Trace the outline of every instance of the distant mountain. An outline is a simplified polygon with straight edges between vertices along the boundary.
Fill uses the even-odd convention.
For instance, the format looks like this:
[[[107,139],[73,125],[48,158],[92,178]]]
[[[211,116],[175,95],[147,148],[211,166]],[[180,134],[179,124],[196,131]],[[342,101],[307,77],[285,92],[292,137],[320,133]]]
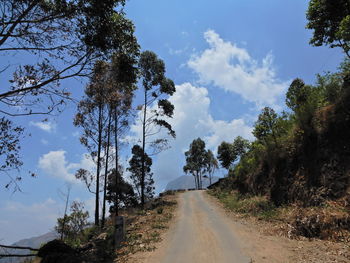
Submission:
[[[30,238],[21,240],[12,244],[12,246],[18,246],[36,248],[40,248],[41,245],[57,238],[58,236],[57,232],[53,231],[42,235]],[[21,262],[25,259],[23,258],[2,258],[4,259],[0,259],[0,263],[17,263]],[[7,248],[6,253],[12,254],[10,253],[17,254],[28,254],[32,253],[28,250],[16,250],[8,249]],[[5,252],[5,250],[0,248],[0,253]]]
[[[195,188],[195,181],[194,176],[180,176],[180,177],[168,183],[165,190],[183,190]],[[207,188],[209,185],[209,178],[203,178],[202,181],[203,188]],[[219,177],[215,177],[215,175],[212,179],[212,183],[214,183],[218,181],[219,179]]]

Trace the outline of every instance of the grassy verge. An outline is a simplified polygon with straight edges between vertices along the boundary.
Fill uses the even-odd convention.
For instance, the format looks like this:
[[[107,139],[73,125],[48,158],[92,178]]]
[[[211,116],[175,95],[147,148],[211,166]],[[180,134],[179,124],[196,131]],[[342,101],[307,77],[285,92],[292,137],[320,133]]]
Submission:
[[[207,192],[216,198],[228,209],[243,216],[252,217],[268,222],[274,222],[276,227],[279,231],[283,231],[285,235],[292,238],[299,237],[313,238],[345,242],[350,242],[350,214],[349,210],[345,208],[341,201],[327,201],[324,205],[315,207],[303,207],[296,204],[279,207],[274,206],[265,196],[243,196],[234,191],[211,190]]]
[[[211,190],[207,192],[212,196],[216,197],[219,201],[223,203],[225,207],[232,211],[233,211],[242,215],[252,216],[256,217],[260,219],[269,220],[275,220],[279,218],[278,214],[279,214],[278,208],[277,208],[269,201],[268,201],[266,197],[260,196],[256,196],[250,197],[242,196],[235,192],[234,191],[230,192],[215,190]]]
[[[138,210],[130,212],[125,215],[127,219],[126,226],[126,240],[123,244],[122,248],[118,250],[118,262],[127,262],[132,254],[139,252],[152,251],[156,248],[156,244],[162,240],[161,235],[168,227],[172,218],[177,205],[176,198],[177,198],[175,194],[171,194],[167,195],[164,195],[158,200],[151,204],[147,210]]]

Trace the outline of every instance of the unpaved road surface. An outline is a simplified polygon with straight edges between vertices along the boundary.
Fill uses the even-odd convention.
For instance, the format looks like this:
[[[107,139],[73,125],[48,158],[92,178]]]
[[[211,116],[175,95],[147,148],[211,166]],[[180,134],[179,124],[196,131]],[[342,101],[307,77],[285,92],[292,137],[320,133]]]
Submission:
[[[203,195],[203,191],[192,191],[183,193],[180,197],[180,203],[177,220],[173,228],[171,229],[160,248],[147,260],[148,262],[171,263],[181,263],[194,262],[207,263],[211,262],[234,263],[247,263],[252,261],[242,251],[240,241],[230,224],[230,219],[218,211],[215,205],[207,201]]]
[[[192,191],[179,194],[178,199],[179,205],[170,229],[163,235],[161,243],[157,243],[157,250],[150,252],[141,252],[133,254],[127,262],[132,263],[244,263],[252,262],[257,263],[328,263],[333,262],[346,263],[350,262],[347,256],[348,246],[344,244],[323,241],[293,240],[280,235],[263,233],[266,225],[262,222],[258,223],[253,220],[240,219],[235,215],[225,210],[219,202],[204,191]]]

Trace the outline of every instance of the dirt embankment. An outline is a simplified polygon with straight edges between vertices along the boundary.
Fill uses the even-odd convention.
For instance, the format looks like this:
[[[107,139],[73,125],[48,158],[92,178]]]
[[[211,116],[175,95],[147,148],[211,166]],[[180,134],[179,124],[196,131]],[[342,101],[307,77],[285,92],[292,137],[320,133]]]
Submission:
[[[247,250],[250,254],[254,262],[262,262],[319,263],[342,262],[340,263],[350,262],[350,240],[337,241],[326,240],[322,240],[314,238],[308,238],[295,235],[292,230],[293,226],[289,224],[284,220],[268,220],[265,218],[257,216],[247,216],[247,214],[235,213],[216,198],[207,194],[205,199],[214,204],[234,222],[239,225],[237,232],[240,236],[242,240],[247,246]],[[277,214],[272,216],[278,218]],[[300,219],[304,216],[300,214]]]

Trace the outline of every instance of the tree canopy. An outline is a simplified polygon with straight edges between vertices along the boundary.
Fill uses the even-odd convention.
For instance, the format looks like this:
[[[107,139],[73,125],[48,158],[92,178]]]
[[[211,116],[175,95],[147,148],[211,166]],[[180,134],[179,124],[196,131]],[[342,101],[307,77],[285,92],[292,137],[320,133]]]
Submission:
[[[219,145],[218,150],[218,158],[220,162],[222,167],[226,169],[229,169],[235,161],[236,161],[248,151],[249,145],[249,141],[245,139],[238,135],[232,143],[223,142]]]
[[[341,47],[348,56],[350,56],[349,52],[350,48],[350,2],[347,0],[311,0],[308,7],[307,16],[308,21],[307,28],[313,30],[313,35],[310,41],[311,44],[317,46],[328,45],[331,47]]]

